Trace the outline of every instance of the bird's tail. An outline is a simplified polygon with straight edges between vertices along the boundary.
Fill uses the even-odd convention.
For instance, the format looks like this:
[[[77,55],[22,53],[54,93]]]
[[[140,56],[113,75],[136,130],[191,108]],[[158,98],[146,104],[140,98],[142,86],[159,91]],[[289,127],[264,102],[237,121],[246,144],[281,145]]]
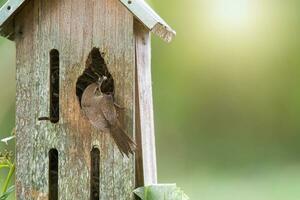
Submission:
[[[129,156],[129,154],[133,154],[136,148],[136,145],[132,140],[120,126],[116,126],[111,129],[111,134],[122,155],[124,156],[124,153],[128,158]]]

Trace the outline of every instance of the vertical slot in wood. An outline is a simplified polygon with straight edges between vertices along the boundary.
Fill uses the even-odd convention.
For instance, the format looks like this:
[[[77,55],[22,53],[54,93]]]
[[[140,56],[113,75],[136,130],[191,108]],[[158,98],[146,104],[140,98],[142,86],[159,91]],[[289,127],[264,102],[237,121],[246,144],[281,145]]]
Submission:
[[[58,200],[58,151],[55,149],[51,149],[49,152],[49,200]]]
[[[59,55],[59,51],[55,49],[52,49],[50,52],[50,121],[53,123],[57,123],[59,120],[59,81],[60,77],[59,76],[59,61],[60,63]]]
[[[90,200],[99,200],[100,198],[100,188],[99,190],[100,182],[100,152],[98,148],[93,148],[91,152],[91,180],[90,185],[91,189],[90,194]]]

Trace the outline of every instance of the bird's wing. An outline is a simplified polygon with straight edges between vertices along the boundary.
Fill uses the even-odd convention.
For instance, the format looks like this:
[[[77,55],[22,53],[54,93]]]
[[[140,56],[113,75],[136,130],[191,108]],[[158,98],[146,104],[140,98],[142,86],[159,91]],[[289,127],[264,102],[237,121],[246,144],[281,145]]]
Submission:
[[[92,99],[94,96],[95,91],[97,88],[99,86],[95,83],[93,83],[89,85],[84,91],[82,95],[81,101],[81,105],[83,108],[88,107],[92,106],[91,105]]]
[[[103,96],[101,100],[101,110],[103,114],[103,115],[110,125],[116,125],[117,123],[117,114],[114,103],[113,97],[110,95],[103,94]]]

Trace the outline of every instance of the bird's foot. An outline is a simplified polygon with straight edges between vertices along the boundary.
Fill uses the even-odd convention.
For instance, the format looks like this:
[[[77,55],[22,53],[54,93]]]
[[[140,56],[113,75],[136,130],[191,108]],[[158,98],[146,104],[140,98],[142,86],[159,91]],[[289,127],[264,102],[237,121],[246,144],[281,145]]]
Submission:
[[[114,104],[116,108],[124,110],[125,108],[125,107],[118,104],[114,102]]]

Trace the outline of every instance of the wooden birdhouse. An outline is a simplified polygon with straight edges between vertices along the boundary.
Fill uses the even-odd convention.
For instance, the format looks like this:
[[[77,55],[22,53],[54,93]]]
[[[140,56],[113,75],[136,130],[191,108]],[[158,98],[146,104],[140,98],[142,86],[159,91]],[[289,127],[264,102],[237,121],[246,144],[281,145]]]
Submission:
[[[128,200],[133,198],[132,192],[135,187],[156,183],[156,164],[150,62],[150,32],[160,37],[165,41],[170,42],[175,33],[143,0],[8,0],[0,11],[0,35],[16,42],[16,77],[17,83],[16,108],[16,195],[18,200],[32,199],[67,200],[99,200]],[[83,92],[92,82],[96,82],[100,75],[108,77],[101,87],[102,92],[111,95],[114,102],[122,107],[118,110],[118,119],[122,128],[136,143],[136,150],[133,155],[123,156],[109,133],[101,131],[93,127],[83,112],[81,103]]]

